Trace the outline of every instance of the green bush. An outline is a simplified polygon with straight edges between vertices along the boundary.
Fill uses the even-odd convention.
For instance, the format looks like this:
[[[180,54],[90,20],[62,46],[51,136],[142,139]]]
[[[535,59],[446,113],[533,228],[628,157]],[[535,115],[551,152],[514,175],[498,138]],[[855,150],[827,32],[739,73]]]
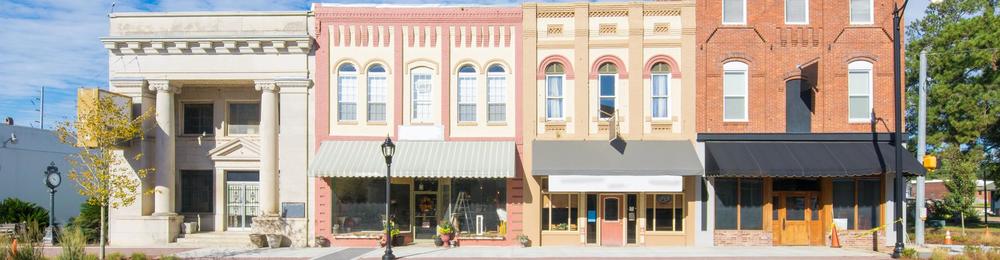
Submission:
[[[906,259],[918,259],[917,253],[916,249],[910,247],[906,247],[902,252],[902,257]]]
[[[33,260],[44,259],[41,248],[34,239],[40,237],[40,233],[37,232],[37,224],[32,224],[27,229],[19,231],[14,237],[0,236],[0,259],[9,260]],[[17,251],[12,250],[12,239],[17,239],[18,242]]]
[[[57,260],[70,260],[83,259],[86,257],[85,246],[87,245],[86,238],[81,229],[77,228],[67,228],[62,230],[60,238],[60,245],[62,248],[62,252],[57,258]]]
[[[100,235],[99,231],[100,229],[100,207],[86,203],[80,205],[80,214],[77,216],[70,219],[67,228],[77,228],[81,229],[86,238],[89,243],[97,243]]]
[[[129,260],[124,255],[118,252],[114,252],[106,255],[106,260]]]
[[[136,252],[131,255],[131,260],[145,260],[149,259],[146,254],[145,254],[141,252]]]
[[[16,198],[8,198],[0,202],[0,223],[25,223],[34,222],[43,227],[48,226],[49,219],[47,210],[33,203],[20,200]]]
[[[180,260],[181,258],[174,256],[164,256],[159,259],[161,260]]]

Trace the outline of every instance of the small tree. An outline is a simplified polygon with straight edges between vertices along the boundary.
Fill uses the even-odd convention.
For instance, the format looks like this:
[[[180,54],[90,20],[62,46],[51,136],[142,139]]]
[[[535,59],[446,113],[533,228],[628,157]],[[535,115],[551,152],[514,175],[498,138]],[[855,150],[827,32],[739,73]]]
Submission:
[[[959,147],[953,146],[948,146],[941,152],[942,162],[942,167],[934,173],[936,176],[944,180],[944,183],[949,192],[940,204],[941,216],[946,218],[953,219],[960,218],[958,219],[964,223],[965,218],[974,216],[977,212],[972,206],[975,200],[976,185],[984,155],[980,147],[973,147],[968,150],[963,152]]]
[[[121,153],[123,146],[132,140],[144,138],[142,123],[151,116],[152,110],[146,111],[135,117],[131,116],[129,102],[114,99],[107,95],[98,94],[88,103],[78,105],[78,117],[76,122],[62,122],[57,126],[56,131],[61,142],[72,145],[85,146],[79,152],[70,156],[69,162],[72,168],[67,176],[80,186],[79,193],[86,198],[88,204],[100,207],[100,257],[104,260],[105,253],[107,226],[107,208],[117,208],[131,205],[140,193],[141,180],[153,170],[146,168],[129,168],[128,158]],[[142,153],[136,153],[132,159],[137,161],[142,159]]]

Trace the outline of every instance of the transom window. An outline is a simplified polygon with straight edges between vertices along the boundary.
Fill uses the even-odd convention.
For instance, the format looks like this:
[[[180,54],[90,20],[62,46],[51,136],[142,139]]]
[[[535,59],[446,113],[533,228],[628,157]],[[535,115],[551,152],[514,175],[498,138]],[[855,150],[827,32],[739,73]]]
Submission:
[[[506,75],[504,67],[498,64],[495,64],[488,67],[487,89],[488,107],[488,121],[493,122],[499,122],[506,121],[506,83]]]
[[[851,24],[873,24],[873,0],[850,0],[850,18]]]
[[[551,63],[545,68],[546,76],[546,116],[548,120],[561,120],[564,118],[563,111],[563,99],[564,97],[563,84],[565,77],[564,66],[560,63]]]
[[[600,118],[605,119],[611,118],[616,112],[615,96],[616,74],[618,71],[616,66],[612,63],[608,62],[600,65],[598,72],[599,72],[599,80],[600,88],[599,90]]]
[[[785,24],[809,24],[809,0],[785,0]]]
[[[420,67],[412,70],[411,89],[412,115],[412,119],[418,121],[427,121],[431,120],[432,111],[432,70],[426,67]]]
[[[723,65],[724,75],[723,77],[724,93],[723,111],[724,121],[744,121],[748,120],[748,104],[747,100],[748,84],[748,68],[747,64],[740,62],[730,62]]]
[[[367,113],[368,121],[383,122],[386,120],[386,110],[387,88],[388,88],[386,72],[385,68],[382,65],[376,64],[368,67],[367,80],[367,89],[368,105]]]
[[[338,120],[343,121],[352,121],[356,120],[357,111],[356,107],[358,94],[357,91],[357,68],[352,64],[347,63],[340,66],[338,70]]]
[[[723,19],[722,24],[746,24],[746,0],[723,0],[722,4],[723,10]]]
[[[651,105],[652,117],[655,119],[666,119],[670,117],[669,110],[669,83],[671,76],[671,71],[669,66],[666,63],[660,62],[653,65],[650,78],[651,84]]]
[[[476,71],[474,67],[470,65],[465,65],[459,68],[458,85],[458,118],[460,122],[472,122],[476,121]]]
[[[872,106],[872,63],[865,61],[855,61],[848,64],[848,90],[849,98],[848,103],[849,121],[854,122],[868,122],[871,120]]]
[[[647,194],[645,200],[645,219],[646,221],[645,230],[650,231],[683,231],[684,209],[685,202],[683,194],[679,193],[671,193],[667,194]]]

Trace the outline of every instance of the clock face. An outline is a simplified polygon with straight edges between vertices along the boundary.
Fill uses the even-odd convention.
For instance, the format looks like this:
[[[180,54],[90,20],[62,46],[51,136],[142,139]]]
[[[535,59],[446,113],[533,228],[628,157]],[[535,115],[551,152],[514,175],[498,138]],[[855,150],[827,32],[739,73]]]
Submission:
[[[61,176],[58,174],[52,173],[47,176],[47,181],[50,186],[55,187],[60,185],[61,181]]]

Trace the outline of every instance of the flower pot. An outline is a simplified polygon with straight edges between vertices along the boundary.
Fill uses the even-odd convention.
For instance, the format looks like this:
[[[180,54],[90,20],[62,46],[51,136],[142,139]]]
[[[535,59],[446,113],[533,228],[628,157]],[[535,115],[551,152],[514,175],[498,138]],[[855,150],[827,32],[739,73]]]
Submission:
[[[278,248],[281,246],[282,236],[278,234],[266,234],[265,237],[266,235],[267,244],[269,248]]]
[[[442,241],[443,245],[448,246],[450,246],[451,236],[451,234],[442,234],[441,233],[440,238]]]
[[[526,239],[520,239],[519,241],[522,247],[529,247],[530,245],[530,240]]]
[[[262,234],[251,234],[249,235],[251,243],[255,248],[262,248],[267,246],[267,243],[266,236]]]
[[[436,237],[435,236],[434,241],[435,246],[440,247],[444,245],[444,242],[441,237]]]
[[[405,238],[401,235],[395,235],[397,236],[393,236],[392,239],[393,246],[401,246],[405,244]]]

